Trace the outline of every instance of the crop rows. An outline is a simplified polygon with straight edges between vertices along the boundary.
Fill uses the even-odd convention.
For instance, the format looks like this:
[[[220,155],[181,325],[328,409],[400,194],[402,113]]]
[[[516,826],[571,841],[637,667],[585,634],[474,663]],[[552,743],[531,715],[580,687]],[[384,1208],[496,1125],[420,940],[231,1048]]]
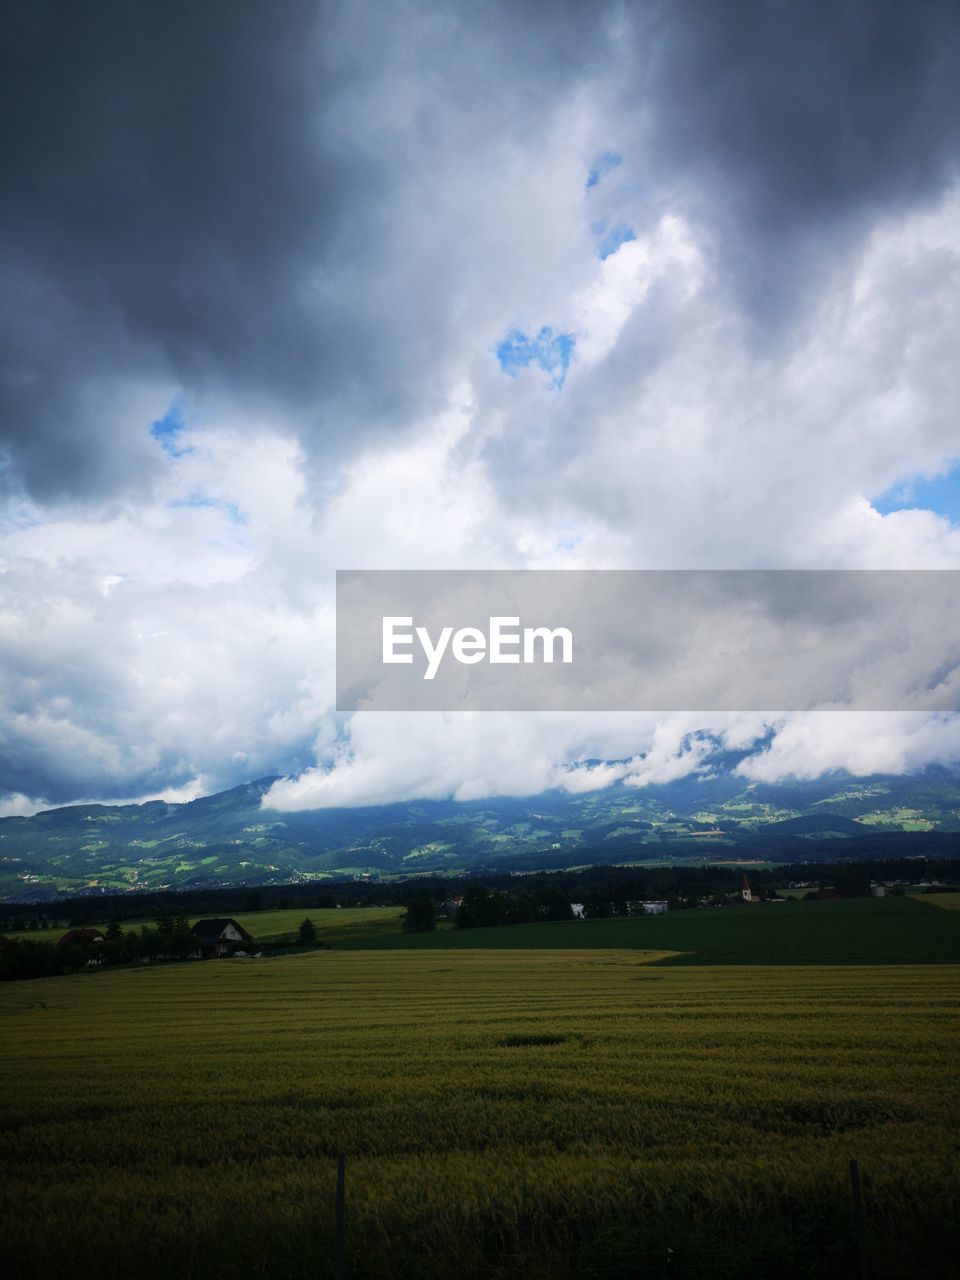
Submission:
[[[957,1219],[955,1021],[960,972],[951,966],[662,968],[634,952],[475,951],[325,952],[313,956],[161,967],[13,984],[0,991],[0,1149],[4,1253],[21,1277],[102,1275],[242,1278],[330,1275],[335,1155],[348,1152],[348,1277],[570,1277],[671,1276],[853,1275],[846,1173],[850,1155],[865,1169],[873,1275],[947,1275]]]

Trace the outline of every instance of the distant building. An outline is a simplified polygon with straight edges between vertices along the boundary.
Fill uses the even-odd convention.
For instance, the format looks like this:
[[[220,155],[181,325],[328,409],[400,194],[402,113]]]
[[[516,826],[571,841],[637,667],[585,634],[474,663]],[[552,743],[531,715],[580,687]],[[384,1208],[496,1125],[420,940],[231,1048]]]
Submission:
[[[871,896],[878,898],[882,898],[885,897],[885,887],[882,885],[875,884],[870,887]]]
[[[585,919],[584,903],[570,903],[570,907],[574,919]]]
[[[644,914],[658,915],[666,912],[668,908],[668,902],[664,900],[662,901],[647,901],[640,904]]]
[[[815,900],[833,900],[841,898],[841,894],[835,887],[827,886],[817,891],[815,895]]]
[[[240,943],[248,944],[253,942],[252,936],[233,918],[212,918],[197,921],[191,930],[198,943],[198,954],[203,958],[217,958],[228,954],[233,947]]]
[[[761,900],[758,896],[753,894],[746,873],[742,873],[742,882],[740,896],[743,901],[749,903],[755,903]]]
[[[62,935],[57,944],[59,946],[74,944],[86,947],[99,946],[105,943],[106,939],[102,931],[96,928],[72,928]]]

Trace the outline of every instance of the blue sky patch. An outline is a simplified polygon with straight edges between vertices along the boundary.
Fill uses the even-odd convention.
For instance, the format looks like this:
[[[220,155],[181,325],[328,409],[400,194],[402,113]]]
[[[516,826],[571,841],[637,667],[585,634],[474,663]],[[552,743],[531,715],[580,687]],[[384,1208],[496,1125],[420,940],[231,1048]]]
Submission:
[[[872,502],[873,507],[883,515],[905,509],[922,509],[932,511],[951,520],[955,524],[960,524],[960,460],[956,460],[945,473],[931,478],[918,475],[896,483]]]
[[[202,489],[195,489],[185,498],[170,499],[166,504],[168,508],[213,508],[225,511],[233,524],[243,524],[247,522],[247,518],[236,503],[221,500],[209,494]]]
[[[592,231],[597,243],[597,252],[599,257],[602,261],[614,253],[625,243],[636,240],[636,234],[633,228],[623,223],[610,224],[605,220],[593,224]]]
[[[611,170],[622,164],[622,156],[612,151],[601,154],[589,171],[585,186],[587,190],[597,186],[603,177]]]
[[[551,385],[558,390],[563,386],[576,341],[572,333],[554,333],[551,327],[543,326],[533,339],[519,330],[511,330],[495,350],[501,370],[509,376],[516,377],[522,367],[535,363],[545,372],[552,375]]]
[[[185,426],[182,416],[182,405],[175,401],[168,409],[164,417],[154,422],[150,429],[152,437],[160,443],[162,449],[171,457],[178,458],[191,451],[190,449],[178,447],[176,442],[179,434]]]

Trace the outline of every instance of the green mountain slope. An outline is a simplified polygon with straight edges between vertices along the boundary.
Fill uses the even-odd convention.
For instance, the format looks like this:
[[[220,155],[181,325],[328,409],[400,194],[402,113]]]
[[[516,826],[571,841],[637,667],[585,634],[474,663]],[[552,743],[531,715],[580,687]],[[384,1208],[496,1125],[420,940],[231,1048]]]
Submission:
[[[559,791],[525,799],[499,798],[467,803],[436,801],[290,814],[260,807],[273,779],[265,778],[185,804],[81,805],[0,820],[0,899],[37,900],[57,894],[283,882],[343,875],[395,876],[437,871],[453,874],[480,867],[521,871],[599,862],[746,860],[792,860],[960,852],[960,776],[938,769],[914,777],[834,778],[769,784],[749,783],[721,763],[712,774],[640,789],[622,785],[576,797]]]

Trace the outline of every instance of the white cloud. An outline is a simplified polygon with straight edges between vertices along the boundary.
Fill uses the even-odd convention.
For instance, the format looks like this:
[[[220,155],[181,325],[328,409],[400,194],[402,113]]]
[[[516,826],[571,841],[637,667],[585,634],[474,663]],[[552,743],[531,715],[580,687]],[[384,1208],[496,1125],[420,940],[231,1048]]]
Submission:
[[[4,794],[0,794],[0,817],[19,816],[30,816],[43,809],[50,807],[46,801],[38,798],[32,798],[20,793],[9,792]]]
[[[909,474],[935,471],[956,455],[960,372],[953,349],[960,324],[960,193],[863,223],[818,275],[815,299],[788,324],[764,334],[732,285],[721,234],[643,150],[648,122],[617,101],[631,70],[622,52],[572,78],[564,94],[539,96],[521,77],[491,96],[486,65],[463,70],[463,104],[440,110],[414,42],[379,35],[371,51],[379,92],[351,80],[323,122],[326,145],[356,159],[357,170],[391,174],[389,218],[362,222],[353,251],[297,274],[298,313],[320,326],[327,308],[370,335],[370,367],[384,381],[325,398],[307,393],[244,398],[216,377],[198,379],[175,459],[153,448],[136,505],[120,496],[43,507],[11,497],[0,542],[0,757],[10,805],[30,805],[25,794],[60,799],[191,794],[278,770],[302,775],[275,787],[270,802],[296,808],[424,797],[530,794],[555,785],[577,793],[625,780],[638,787],[699,771],[714,744],[751,750],[773,723],[773,743],[740,767],[750,777],[909,768],[957,756],[951,718],[645,717],[357,715],[345,727],[333,714],[333,575],[335,568],[548,567],[960,567],[960,528],[927,510],[879,514],[869,500]],[[534,333],[544,324],[578,338],[563,392],[533,366],[511,380],[498,370],[493,348],[512,326]],[[149,420],[163,412],[176,387],[157,372],[123,380],[123,453],[147,457]],[[599,262],[591,224],[606,216],[635,226],[636,237]],[[616,177],[585,196],[585,174],[613,139],[626,155]]]
[[[4,540],[5,571],[0,578],[0,669],[0,745],[9,789],[69,800],[190,793],[309,763],[309,747],[332,700],[332,603],[322,565],[316,581],[299,564],[312,539],[309,511],[297,511],[303,478],[283,438],[213,436],[172,473],[154,503],[118,513],[79,512],[50,521],[37,509]],[[192,493],[197,484],[222,502],[214,507],[170,506],[171,498]],[[247,518],[238,524],[229,505],[243,503]]]
[[[841,770],[856,775],[911,772],[935,763],[952,765],[960,761],[960,718],[953,716],[924,717],[911,713],[852,712],[819,712],[798,714],[784,718],[768,749],[748,757],[738,767],[740,774],[758,781],[775,781],[786,776],[813,778],[832,771]]]
[[[866,500],[904,472],[941,461],[957,448],[950,408],[960,398],[943,344],[956,326],[942,322],[958,306],[952,276],[960,249],[960,197],[953,191],[937,211],[897,218],[877,229],[855,261],[839,266],[799,343],[785,351],[758,349],[709,274],[687,227],[668,219],[597,266],[597,282],[572,300],[563,322],[585,336],[562,399],[546,390],[535,373],[509,384],[489,371],[477,383],[471,411],[472,434],[493,464],[496,504],[483,471],[460,471],[484,497],[469,539],[458,533],[410,558],[407,528],[402,564],[429,567],[451,564],[477,564],[476,547],[505,549],[493,563],[596,565],[960,568],[960,530],[933,512],[907,511],[881,516]],[[954,719],[870,718],[840,712],[821,720],[803,716],[729,718],[718,727],[699,719],[665,719],[647,743],[638,731],[623,753],[632,763],[586,767],[571,758],[595,722],[585,716],[576,734],[550,723],[539,735],[483,717],[465,724],[441,716],[355,719],[343,750],[302,781],[278,788],[271,802],[294,805],[362,803],[361,799],[532,791],[556,783],[570,790],[592,789],[622,778],[635,785],[666,781],[698,770],[712,745],[693,731],[711,728],[731,750],[755,745],[772,722],[775,744],[742,767],[766,778],[839,769],[900,771],[954,755]],[[433,497],[410,517],[419,530],[445,508]],[[500,543],[481,531],[500,520]],[[654,285],[660,294],[657,309],[647,303]],[[618,755],[606,741],[596,755]],[[484,758],[496,740],[496,763]]]

